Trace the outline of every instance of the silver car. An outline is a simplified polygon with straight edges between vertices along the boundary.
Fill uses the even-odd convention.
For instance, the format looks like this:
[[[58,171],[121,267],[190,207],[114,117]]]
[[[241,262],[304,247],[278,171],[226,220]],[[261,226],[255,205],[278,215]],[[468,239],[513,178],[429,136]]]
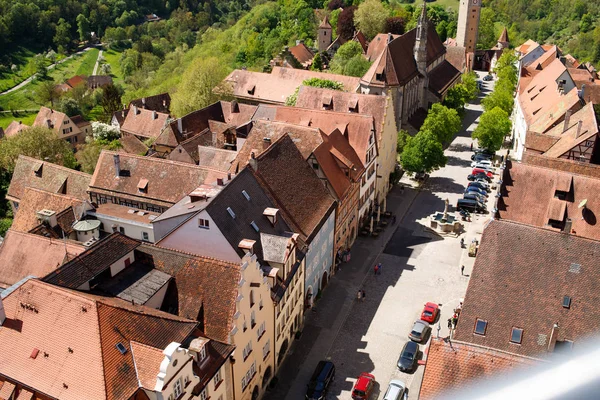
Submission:
[[[407,392],[405,383],[399,380],[391,380],[387,390],[384,396],[383,400],[399,400],[403,399],[403,400],[407,399],[408,392]]]
[[[410,340],[421,343],[427,336],[430,329],[430,325],[427,322],[420,320],[414,322],[414,324],[408,336]]]

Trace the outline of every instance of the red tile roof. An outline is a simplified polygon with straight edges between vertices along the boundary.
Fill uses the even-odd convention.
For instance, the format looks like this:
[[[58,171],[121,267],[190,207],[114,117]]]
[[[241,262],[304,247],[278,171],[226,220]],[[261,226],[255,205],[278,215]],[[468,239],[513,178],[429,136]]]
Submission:
[[[484,230],[455,333],[454,339],[521,355],[544,358],[553,348],[555,340],[560,341],[569,340],[577,342],[597,333],[600,328],[600,313],[597,306],[600,287],[600,272],[597,267],[600,242],[573,235],[507,221],[492,220]],[[512,327],[523,329],[521,344],[510,343]],[[474,334],[474,328],[477,318],[488,322],[484,335]],[[564,295],[571,298],[569,308],[563,307]],[[529,202],[529,209],[535,209],[534,202]],[[558,323],[558,329],[553,328]]]
[[[148,147],[134,135],[125,135],[119,139],[122,146],[122,150],[127,153],[143,156],[148,152]]]
[[[42,236],[10,230],[7,233],[3,243],[0,247],[0,282],[0,287],[5,288],[14,284],[27,276],[32,275],[40,278],[52,272],[65,262],[84,251],[85,247],[76,242],[50,239]]]
[[[169,114],[141,108],[131,105],[126,117],[121,127],[121,132],[147,138],[156,138],[161,134],[162,130],[166,127],[168,119],[170,118]]]
[[[74,88],[79,85],[87,83],[86,82],[87,77],[84,75],[76,75],[78,76],[74,76],[66,81],[67,84],[72,88]]]
[[[577,112],[571,115],[567,126],[563,123],[548,131],[547,135],[557,137],[559,140],[543,154],[549,157],[559,157],[563,156],[571,150],[583,142],[590,140],[595,141],[599,131],[598,123],[593,103],[589,103]]]
[[[24,124],[20,121],[12,121],[7,127],[4,131],[4,134],[6,138],[8,138],[16,135],[22,131],[31,127],[25,124]]]
[[[141,387],[150,391],[154,391],[157,383],[157,377],[160,371],[160,363],[164,360],[165,356],[162,349],[158,349],[154,347],[145,345],[137,342],[131,341],[131,351],[134,359],[137,376]]]
[[[314,56],[313,52],[303,43],[299,43],[298,45],[290,47],[289,50],[290,52],[299,63],[306,67],[310,65]]]
[[[559,171],[562,171],[574,174],[600,179],[600,166],[588,163],[589,162],[582,162],[571,160],[551,158],[525,151],[522,161],[525,164],[547,168]]]
[[[514,369],[522,369],[541,361],[534,359],[455,340],[450,341],[433,338],[428,348],[424,373],[419,395],[420,399],[426,400],[443,398],[451,396],[452,391],[463,390],[472,386],[476,382],[489,378],[495,378]]]

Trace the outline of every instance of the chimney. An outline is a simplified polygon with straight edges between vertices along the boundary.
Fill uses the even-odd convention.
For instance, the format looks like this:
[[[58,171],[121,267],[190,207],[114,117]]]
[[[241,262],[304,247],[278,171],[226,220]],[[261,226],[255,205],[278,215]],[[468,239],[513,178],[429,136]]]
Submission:
[[[156,120],[158,116],[156,111],[153,111],[152,114],[152,119],[155,120]]]
[[[53,113],[53,109],[51,107],[50,112],[51,113]]]
[[[224,183],[223,178],[217,178],[217,185],[220,186],[224,186]]]
[[[136,106],[133,107],[134,115],[136,115],[140,112],[138,112],[138,107]]]
[[[142,104],[145,109],[146,103],[146,99],[144,98],[142,98]]]
[[[572,112],[571,110],[567,110],[565,116],[564,124],[562,132],[564,133],[567,130],[569,126],[570,119]]]
[[[560,329],[558,323],[554,323],[551,333],[551,334],[548,345],[548,352],[553,352],[555,347],[559,330]]]
[[[275,208],[268,207],[263,211],[263,215],[266,216],[272,225],[275,226],[277,219],[278,212],[279,210]]]
[[[296,46],[300,45],[302,41],[300,40],[296,40]]]
[[[581,134],[583,121],[579,120],[578,123],[577,127],[576,138],[580,138],[579,137]]]
[[[163,99],[162,104],[165,109],[167,107],[166,100],[167,99]]]
[[[120,177],[121,170],[120,167],[120,158],[119,154],[114,154],[113,157],[114,164],[115,170],[115,175],[116,177]]]
[[[122,118],[125,118],[125,110],[122,110]]]
[[[254,246],[256,242],[255,240],[245,239],[243,239],[239,242],[238,247],[241,248],[246,254],[251,253],[249,254],[254,254]]]
[[[390,33],[388,33],[387,41],[388,45],[393,39],[393,35]]]
[[[565,222],[565,224],[563,230],[564,233],[570,233],[572,228],[572,222],[571,218],[567,218]]]
[[[2,298],[0,296],[0,325],[1,327],[6,319],[6,314],[4,309],[3,302]]]
[[[251,156],[249,162],[250,165],[254,171],[257,171],[258,166],[257,163],[255,152],[257,150],[253,150],[251,153]]]
[[[264,137],[263,140],[263,150],[266,150],[271,144],[271,139],[267,137]]]
[[[229,171],[227,174],[227,180],[230,181],[231,181],[232,177],[231,178],[231,174]]]
[[[178,119],[177,120],[177,126],[179,133],[183,133],[182,119],[180,118]]]
[[[232,100],[231,103],[231,113],[239,113],[239,106],[237,101],[236,100]]]

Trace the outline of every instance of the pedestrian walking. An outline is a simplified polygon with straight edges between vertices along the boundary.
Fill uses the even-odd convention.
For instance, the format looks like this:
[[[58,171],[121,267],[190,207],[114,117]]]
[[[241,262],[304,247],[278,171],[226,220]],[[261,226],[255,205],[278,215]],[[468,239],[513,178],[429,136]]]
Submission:
[[[473,143],[471,142],[470,146],[470,150],[473,151]]]
[[[361,300],[362,296],[362,290],[359,289],[357,293],[357,300]]]
[[[366,294],[364,290],[361,290],[361,298],[364,303],[365,297],[366,299]]]
[[[464,248],[464,238],[461,238],[460,243],[460,247],[463,248]]]
[[[376,264],[374,267],[374,275],[378,275],[379,268],[379,264]]]
[[[461,267],[461,275],[464,275],[464,271],[465,267],[463,264]]]
[[[452,320],[450,317],[448,320],[448,329],[452,329]]]
[[[394,215],[396,214],[392,215],[392,224],[393,226],[396,222],[396,215]]]
[[[381,275],[382,268],[382,264],[380,263],[378,263],[377,266],[377,274],[380,275]]]

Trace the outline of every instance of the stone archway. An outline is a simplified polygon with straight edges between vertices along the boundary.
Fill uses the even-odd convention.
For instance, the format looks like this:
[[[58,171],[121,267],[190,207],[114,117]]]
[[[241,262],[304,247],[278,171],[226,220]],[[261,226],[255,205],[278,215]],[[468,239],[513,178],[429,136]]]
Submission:
[[[265,371],[265,373],[262,380],[262,384],[263,388],[268,384],[272,374],[271,367],[270,365]]]
[[[281,363],[288,349],[288,339],[287,339],[282,343],[278,356],[278,361],[277,359],[278,364]]]
[[[324,271],[321,282],[321,286],[320,290],[322,290],[327,286],[328,282],[328,275],[327,271]]]
[[[259,396],[260,391],[259,390],[258,386],[255,386],[252,393],[252,400],[257,400]]]

